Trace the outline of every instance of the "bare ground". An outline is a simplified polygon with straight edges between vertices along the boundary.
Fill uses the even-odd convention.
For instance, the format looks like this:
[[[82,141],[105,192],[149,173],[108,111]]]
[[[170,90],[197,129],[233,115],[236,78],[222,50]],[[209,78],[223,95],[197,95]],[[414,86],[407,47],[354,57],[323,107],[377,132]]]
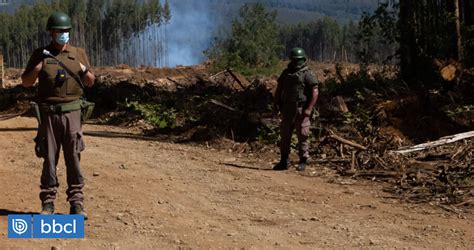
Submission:
[[[326,169],[313,165],[309,168],[316,176],[301,175],[292,170],[287,172],[265,171],[271,168],[272,163],[238,158],[234,155],[212,149],[179,144],[170,144],[135,136],[128,130],[111,126],[85,125],[87,150],[82,155],[82,167],[86,182],[86,207],[90,218],[86,223],[86,238],[79,240],[34,239],[28,240],[7,239],[7,213],[32,213],[40,211],[40,203],[38,197],[41,160],[34,156],[32,140],[35,134],[36,122],[33,118],[18,117],[0,122],[0,231],[0,248],[49,249],[53,246],[66,249],[90,249],[97,248],[120,249],[165,248],[322,248],[465,248],[474,248],[474,216],[470,214],[453,214],[427,204],[421,205],[408,204],[393,198],[374,182],[356,182],[338,177]],[[56,204],[58,213],[66,213],[68,208],[65,198],[65,167],[61,160],[59,167],[60,192]]]

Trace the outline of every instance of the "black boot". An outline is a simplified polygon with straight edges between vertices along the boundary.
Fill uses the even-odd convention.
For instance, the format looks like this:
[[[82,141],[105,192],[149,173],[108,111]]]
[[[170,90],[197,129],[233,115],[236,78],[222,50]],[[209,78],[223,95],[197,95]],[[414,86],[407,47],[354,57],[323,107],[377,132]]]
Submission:
[[[290,162],[289,161],[288,157],[283,156],[283,158],[282,156],[280,162],[273,167],[273,170],[278,171],[287,170],[289,167]]]
[[[75,214],[82,215],[84,216],[84,220],[86,220],[88,219],[87,215],[84,211],[83,205],[80,203],[71,203],[70,212],[70,214]]]
[[[307,162],[307,158],[306,157],[302,157],[301,159],[300,157],[300,161],[298,165],[297,170],[302,172],[303,171],[306,169]]]
[[[54,209],[55,211],[54,204],[53,202],[49,202],[47,203],[43,203],[42,206],[42,211],[39,213],[42,215],[50,215],[54,214]]]

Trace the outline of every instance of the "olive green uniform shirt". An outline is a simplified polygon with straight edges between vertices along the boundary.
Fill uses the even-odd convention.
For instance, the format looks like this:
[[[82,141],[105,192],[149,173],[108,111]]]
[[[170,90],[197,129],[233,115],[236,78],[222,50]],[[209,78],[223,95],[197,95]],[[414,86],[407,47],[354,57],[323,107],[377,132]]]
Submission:
[[[281,91],[278,101],[284,106],[287,104],[291,105],[295,103],[299,106],[303,106],[312,99],[312,93],[313,89],[318,88],[318,82],[315,76],[311,70],[305,65],[298,67],[294,67],[290,64],[287,69],[284,70],[281,75],[278,79],[278,87]]]
[[[74,73],[79,76],[82,71],[80,64],[81,63],[88,68],[90,68],[90,64],[84,49],[72,46],[68,44],[65,50],[61,52],[54,48],[55,47],[51,44],[43,48],[36,49],[33,53],[28,63],[25,72],[31,71],[41,60],[43,62],[43,66],[38,76],[39,83],[38,90],[38,101],[48,103],[63,103],[78,100],[83,95],[83,91],[80,85],[66,70],[62,68],[56,60],[43,54],[43,50],[46,49],[63,63]],[[60,70],[66,71],[65,77],[59,76]]]

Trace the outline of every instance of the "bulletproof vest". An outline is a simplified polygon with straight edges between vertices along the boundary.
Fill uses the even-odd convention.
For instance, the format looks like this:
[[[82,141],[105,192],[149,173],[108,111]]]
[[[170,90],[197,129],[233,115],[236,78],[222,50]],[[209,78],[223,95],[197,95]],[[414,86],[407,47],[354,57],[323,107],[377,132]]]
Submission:
[[[43,67],[39,74],[38,98],[41,102],[60,103],[68,102],[80,99],[83,94],[83,90],[77,81],[69,74],[67,70],[60,66],[57,61],[50,57],[43,58]],[[58,59],[67,66],[69,70],[78,75],[81,71],[80,63],[76,47],[68,45],[67,50],[56,55],[57,60]],[[55,51],[50,51],[54,55]]]
[[[306,66],[302,68],[293,72],[289,69],[286,70],[282,77],[283,89],[283,94],[282,99],[284,103],[294,103],[303,104],[307,101],[307,97],[306,92],[307,94],[306,83],[305,79],[307,71],[310,69]]]

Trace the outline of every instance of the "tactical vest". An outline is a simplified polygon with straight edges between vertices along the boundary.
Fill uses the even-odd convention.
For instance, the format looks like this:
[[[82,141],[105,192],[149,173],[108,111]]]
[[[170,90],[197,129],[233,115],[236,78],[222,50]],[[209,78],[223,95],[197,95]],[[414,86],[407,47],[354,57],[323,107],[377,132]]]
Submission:
[[[308,66],[303,68],[295,72],[291,72],[287,69],[283,75],[281,80],[283,84],[283,94],[282,99],[283,103],[296,103],[300,105],[304,105],[307,100],[308,87],[306,85],[306,75],[309,70]]]
[[[77,81],[64,69],[53,58],[47,57],[43,59],[43,67],[39,74],[38,98],[40,102],[53,103],[61,103],[74,101],[79,99],[83,94],[83,90]],[[77,51],[78,48],[68,45],[67,50],[60,53],[55,56],[73,72],[78,76],[81,71],[80,62]]]

